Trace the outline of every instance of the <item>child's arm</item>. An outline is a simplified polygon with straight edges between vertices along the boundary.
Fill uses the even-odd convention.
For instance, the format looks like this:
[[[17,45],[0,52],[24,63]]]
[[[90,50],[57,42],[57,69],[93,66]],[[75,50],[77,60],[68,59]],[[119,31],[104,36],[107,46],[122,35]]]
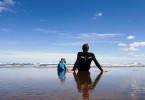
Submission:
[[[68,67],[66,65],[65,67],[66,71],[68,71]]]
[[[69,70],[67,66],[65,66],[66,70],[66,73],[74,73],[74,71],[70,70]]]

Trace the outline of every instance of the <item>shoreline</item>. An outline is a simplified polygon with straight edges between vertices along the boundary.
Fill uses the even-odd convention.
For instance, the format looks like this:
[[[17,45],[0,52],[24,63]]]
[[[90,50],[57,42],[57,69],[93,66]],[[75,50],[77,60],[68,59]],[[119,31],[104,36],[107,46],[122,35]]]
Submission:
[[[0,68],[57,68],[57,64],[0,64]],[[102,65],[102,67],[111,67],[115,68],[122,67],[145,67],[145,65]],[[75,65],[73,64],[67,64],[65,65],[69,68],[71,68]],[[90,66],[93,68],[96,68],[96,66],[94,65]]]

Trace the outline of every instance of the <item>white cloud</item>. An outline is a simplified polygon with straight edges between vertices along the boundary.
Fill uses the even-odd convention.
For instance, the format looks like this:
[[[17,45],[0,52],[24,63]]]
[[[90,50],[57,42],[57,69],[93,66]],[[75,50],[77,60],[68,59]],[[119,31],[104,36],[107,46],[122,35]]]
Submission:
[[[132,46],[131,46],[127,48],[123,48],[122,50],[127,51],[138,51],[139,49],[140,48],[136,48]]]
[[[1,28],[0,31],[5,32],[10,32],[12,30],[5,28]]]
[[[119,43],[118,46],[126,47],[128,45],[124,43]]]
[[[117,37],[123,35],[119,33],[101,33],[103,34],[99,33],[80,33],[73,35],[75,34],[70,34],[69,32],[65,31],[60,31],[50,30],[42,28],[37,28],[32,30],[36,32],[49,33],[53,33],[58,34],[64,38],[64,37],[67,38],[77,38],[81,39],[79,38],[87,39],[85,38],[89,39],[93,39],[98,37],[107,38]]]
[[[4,5],[14,5],[16,3],[12,0],[4,0],[2,1],[6,4]]]
[[[0,6],[12,6],[16,3],[12,0],[2,0],[4,1],[0,1]]]
[[[81,33],[83,34],[78,34],[77,38],[91,38],[104,37],[116,37],[122,35],[118,33],[107,33],[103,34],[95,33]]]
[[[141,49],[139,48],[145,46],[145,42],[132,42],[134,43],[130,43],[128,46],[128,47],[122,49],[122,50],[127,51],[139,51]],[[127,44],[118,43],[120,44],[117,45],[122,46],[127,46]]]
[[[15,5],[15,1],[11,0],[2,0],[4,1],[0,1],[0,13],[4,12],[5,11],[10,11],[11,10],[10,7],[11,6]]]
[[[16,62],[21,63],[58,63],[62,57],[65,58],[67,59],[65,60],[69,63],[74,63],[77,56],[77,54],[65,53],[59,53],[43,52],[36,52],[20,51],[0,51],[1,54],[0,57],[1,62],[11,63],[15,63],[13,62],[18,63]]]
[[[32,31],[35,31],[45,33],[47,33],[51,31],[46,29],[41,28],[37,28]]]
[[[1,7],[0,5],[0,12],[4,11],[5,10],[7,9],[5,7]]]
[[[70,46],[75,46],[84,44],[84,42],[71,42],[69,43],[61,43],[54,44],[52,45],[57,45]]]
[[[145,56],[145,54],[138,54],[130,53],[130,56],[136,58],[144,58]]]
[[[102,17],[103,15],[100,11],[99,13],[95,13],[93,19],[96,20],[98,16],[99,17]]]
[[[60,33],[58,31],[45,29],[43,28],[35,28],[37,29],[33,29],[33,31],[45,33]]]
[[[135,36],[129,36],[126,38],[130,40],[135,38]]]
[[[134,42],[129,45],[133,47],[138,47],[145,46],[145,42]]]
[[[33,51],[34,52],[30,51],[32,52],[24,51],[0,51],[0,63],[53,63],[57,64],[60,60],[61,57],[66,58],[67,63],[69,63],[74,64],[76,60],[77,56],[77,53],[59,53],[45,52],[41,52],[43,51],[39,52]],[[122,56],[111,56],[107,55],[109,56],[102,55],[104,56],[100,55],[96,55],[96,57],[100,64],[107,63],[113,64],[120,63],[128,63],[137,61],[137,60],[141,62],[144,62],[144,59],[130,57]]]
[[[95,14],[96,17],[100,17],[104,15],[100,12]]]
[[[141,57],[143,58],[138,58],[140,57],[136,58],[138,57],[134,58],[130,56],[124,56],[126,55],[122,56],[124,55],[120,56],[115,56],[107,55],[109,56],[103,55],[97,56],[96,54],[96,57],[100,64],[106,64],[104,63],[111,64],[118,64],[116,65],[121,64],[133,63],[137,63],[135,62],[140,63],[138,62],[143,63],[144,63],[145,58]]]

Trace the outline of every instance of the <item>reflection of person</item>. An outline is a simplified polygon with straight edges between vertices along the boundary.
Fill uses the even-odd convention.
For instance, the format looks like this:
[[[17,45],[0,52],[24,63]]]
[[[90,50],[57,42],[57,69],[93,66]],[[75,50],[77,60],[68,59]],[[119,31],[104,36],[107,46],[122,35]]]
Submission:
[[[92,60],[94,61],[96,65],[101,71],[102,73],[103,71],[103,70],[101,66],[97,60],[96,59],[94,54],[90,52],[88,52],[89,48],[89,46],[87,43],[83,45],[82,48],[83,52],[78,52],[77,59],[72,70],[75,71],[77,68],[79,72],[80,71],[89,71]]]
[[[58,69],[57,72],[59,78],[61,82],[64,82],[66,78],[65,76],[66,72],[66,70],[62,70]]]
[[[77,85],[78,91],[82,93],[83,100],[84,99],[89,99],[89,91],[94,89],[97,84],[98,83],[100,78],[101,78],[102,72],[97,76],[94,82],[93,83],[90,76],[90,72],[88,71],[80,71],[76,74],[75,72],[73,73],[74,77],[75,80]]]

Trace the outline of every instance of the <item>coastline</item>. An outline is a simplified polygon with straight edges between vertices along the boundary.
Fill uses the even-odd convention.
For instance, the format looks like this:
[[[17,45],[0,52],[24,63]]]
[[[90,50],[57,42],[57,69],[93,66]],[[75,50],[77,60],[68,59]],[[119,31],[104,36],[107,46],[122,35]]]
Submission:
[[[10,64],[0,64],[0,68],[32,68],[30,67],[35,68],[57,68],[57,64],[38,64],[24,63],[14,63]],[[145,64],[103,64],[100,66],[107,67],[115,67],[113,68],[120,67],[145,67]],[[75,65],[73,64],[67,64],[65,65],[69,68],[71,68]],[[94,65],[92,65],[90,66],[95,68],[97,66]]]

